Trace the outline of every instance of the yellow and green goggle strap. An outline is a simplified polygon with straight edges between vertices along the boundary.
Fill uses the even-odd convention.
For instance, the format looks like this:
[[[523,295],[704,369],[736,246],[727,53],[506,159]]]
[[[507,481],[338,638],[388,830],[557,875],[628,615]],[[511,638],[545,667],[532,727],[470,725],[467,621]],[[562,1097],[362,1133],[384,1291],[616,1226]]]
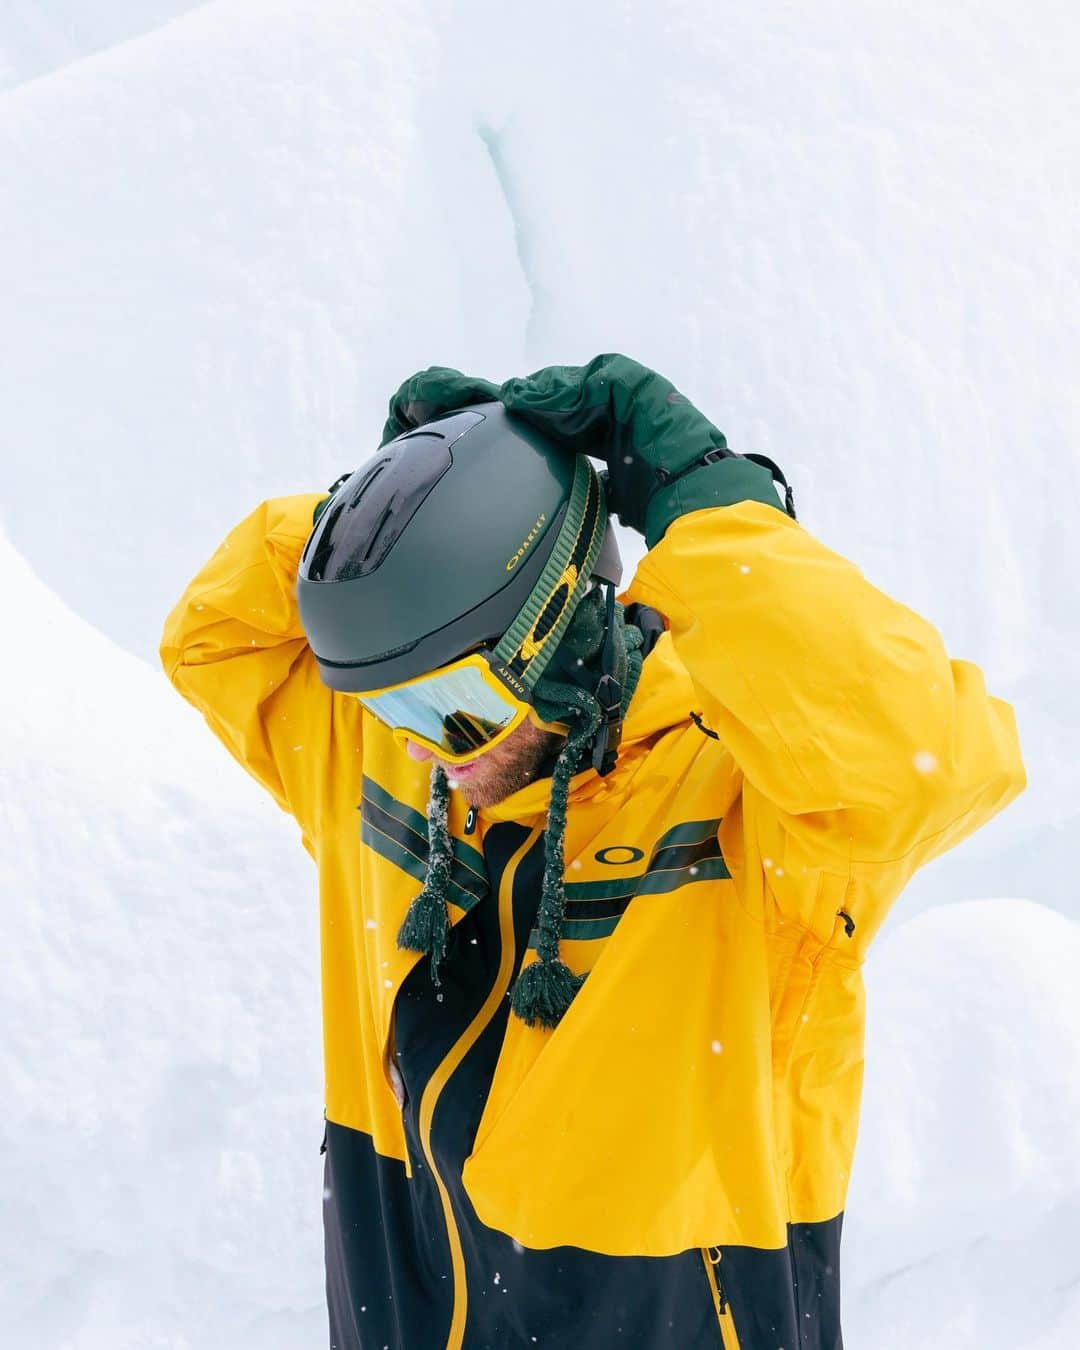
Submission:
[[[536,584],[512,624],[494,648],[491,665],[512,689],[524,690],[527,699],[552,658],[590,581],[592,571],[601,550],[607,524],[607,513],[601,481],[587,459],[579,454],[567,509],[556,542]]]

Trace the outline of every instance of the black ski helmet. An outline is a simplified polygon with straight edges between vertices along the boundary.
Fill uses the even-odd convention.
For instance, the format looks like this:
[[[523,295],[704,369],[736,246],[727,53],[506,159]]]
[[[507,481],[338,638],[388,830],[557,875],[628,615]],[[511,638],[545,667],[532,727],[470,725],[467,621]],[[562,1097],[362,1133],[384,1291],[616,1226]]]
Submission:
[[[339,480],[319,512],[300,561],[296,591],[301,621],[325,684],[338,691],[363,692],[395,685],[427,673],[480,646],[495,647],[496,670],[518,693],[529,693],[548,664],[578,604],[595,576],[617,586],[622,567],[599,476],[592,465],[508,414],[500,402],[488,402],[447,414],[388,442],[365,465]]]

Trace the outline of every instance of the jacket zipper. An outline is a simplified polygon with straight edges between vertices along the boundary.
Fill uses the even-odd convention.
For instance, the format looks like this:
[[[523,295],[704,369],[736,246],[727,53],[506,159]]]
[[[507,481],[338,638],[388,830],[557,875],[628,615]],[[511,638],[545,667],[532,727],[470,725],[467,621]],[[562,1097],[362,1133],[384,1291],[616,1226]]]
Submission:
[[[721,1336],[721,1343],[723,1350],[740,1350],[740,1344],[731,1310],[720,1271],[722,1252],[718,1246],[701,1248]]]
[[[418,1121],[421,1144],[425,1158],[435,1180],[443,1210],[451,1256],[453,1284],[453,1313],[445,1350],[462,1350],[467,1312],[467,1287],[463,1248],[447,1187],[436,1165],[431,1144],[431,1128],[436,1105],[446,1084],[492,1019],[504,1000],[512,978],[515,952],[513,917],[513,884],[519,865],[543,831],[536,827],[510,858],[499,882],[499,901],[500,964],[495,982],[482,1007],[431,1076],[420,1099]]]

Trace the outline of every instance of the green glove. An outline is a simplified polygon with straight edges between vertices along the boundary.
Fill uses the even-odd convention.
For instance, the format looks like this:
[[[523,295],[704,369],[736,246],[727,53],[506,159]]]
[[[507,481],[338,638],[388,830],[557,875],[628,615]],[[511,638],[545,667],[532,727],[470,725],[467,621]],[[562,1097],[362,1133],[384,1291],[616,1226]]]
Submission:
[[[780,470],[763,456],[741,456],[728,449],[724,435],[661,375],[621,354],[600,354],[584,367],[552,366],[504,383],[497,394],[507,409],[570,449],[606,460],[609,474],[609,504],[623,523],[643,533],[650,548],[660,541],[671,522],[689,511],[754,499],[795,515],[791,493]],[[773,485],[774,476],[785,485],[787,502],[782,507]]]
[[[498,386],[485,380],[469,377],[451,368],[434,366],[418,372],[405,380],[390,400],[388,417],[383,430],[381,445],[400,435],[442,415],[474,404],[496,401],[500,398]]]
[[[602,354],[583,367],[551,366],[499,385],[438,365],[412,374],[391,398],[381,444],[438,416],[480,402],[502,400],[504,407],[571,451],[589,455],[607,462],[609,504],[623,523],[643,533],[650,548],[660,541],[671,522],[689,511],[754,499],[795,515],[791,492],[781,471],[763,455],[739,455],[729,449],[722,433],[661,375],[621,354]],[[774,478],[786,488],[785,504],[782,508],[773,485]]]

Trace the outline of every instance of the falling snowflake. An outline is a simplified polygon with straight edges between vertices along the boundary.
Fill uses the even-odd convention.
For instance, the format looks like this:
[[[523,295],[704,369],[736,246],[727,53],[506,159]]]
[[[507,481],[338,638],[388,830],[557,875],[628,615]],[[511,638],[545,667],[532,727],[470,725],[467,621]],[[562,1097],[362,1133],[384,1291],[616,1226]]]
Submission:
[[[393,983],[391,979],[388,978],[384,980],[384,988],[392,988]]]
[[[742,574],[749,574],[751,570],[750,566],[745,564],[741,564],[739,569]]]
[[[493,1282],[495,1285],[499,1285],[501,1281],[501,1276],[499,1272],[495,1272]]]
[[[938,766],[938,762],[936,756],[928,750],[920,750],[914,755],[913,760],[914,766],[918,772],[926,774],[934,772]]]
[[[698,869],[696,865],[691,865],[688,870],[690,875],[695,877],[698,873]]]
[[[722,1043],[718,1040],[714,1039],[711,1043],[711,1053],[718,1054],[722,1053]]]
[[[378,927],[377,922],[373,919],[368,919],[366,922],[366,929],[375,929]]]

